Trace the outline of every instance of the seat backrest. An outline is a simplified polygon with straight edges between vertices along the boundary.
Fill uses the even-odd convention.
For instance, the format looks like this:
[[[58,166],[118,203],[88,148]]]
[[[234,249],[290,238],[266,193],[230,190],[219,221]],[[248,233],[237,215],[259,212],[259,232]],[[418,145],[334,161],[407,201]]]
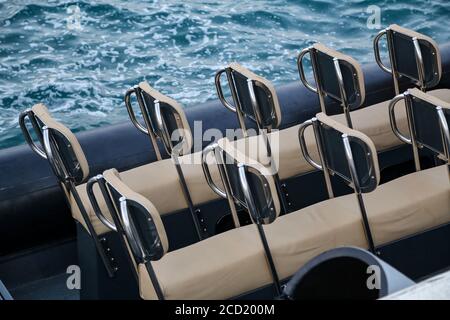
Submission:
[[[177,147],[177,151],[178,155],[186,154],[192,151],[193,141],[190,126],[182,106],[178,102],[154,89],[146,82],[142,82],[138,85],[127,91],[125,98],[126,106],[131,120],[138,130],[154,137],[158,137],[162,142],[167,154],[171,155],[174,148]],[[131,104],[130,95],[135,93],[144,121],[144,126],[137,120]],[[152,147],[159,148],[155,143]]]
[[[251,159],[232,146],[234,145],[226,138],[222,138],[217,144],[211,145],[204,150],[204,159],[206,158],[206,154],[210,152],[214,153],[215,161],[219,168],[219,170],[225,190],[222,190],[214,184],[211,178],[205,162],[203,163],[206,179],[213,190],[217,192],[220,196],[230,199],[230,206],[236,205],[245,208],[250,215],[252,222],[266,224],[273,222],[278,216],[281,210],[272,168],[264,165],[255,160]]]
[[[237,112],[238,116],[245,117],[255,121],[260,129],[267,129],[269,130],[278,128],[281,122],[281,111],[277,95],[274,86],[266,79],[255,74],[237,63],[234,62],[225,68],[217,72],[216,77],[216,87],[219,98],[223,105],[232,111]],[[222,73],[226,73],[229,86],[233,100],[234,105],[230,104],[224,97],[220,81]],[[245,124],[242,123],[243,119],[239,119],[242,130],[246,130]]]
[[[33,150],[37,151],[39,155],[47,158],[50,162],[59,180],[62,181],[67,178],[66,175],[73,179],[75,183],[81,183],[85,181],[89,175],[89,166],[84,153],[75,135],[66,127],[54,119],[49,112],[46,106],[42,104],[36,104],[29,110],[24,113],[26,117],[30,118],[31,122],[35,121],[38,126],[33,128],[38,136],[42,135],[43,150],[32,141],[28,141]],[[21,119],[21,127],[25,136],[31,137],[25,123],[25,119]],[[45,130],[48,133],[44,134]]]
[[[448,154],[450,139],[448,124],[450,117],[450,104],[435,97],[425,93],[415,88],[408,90],[403,94],[396,97],[390,105],[390,111],[391,121],[394,127],[394,132],[398,132],[396,125],[396,121],[392,119],[395,115],[394,109],[397,102],[404,99],[408,110],[410,123],[409,124],[411,138],[407,142],[415,145],[414,147],[419,149],[426,148],[442,159],[448,162]]]
[[[383,70],[393,74],[396,90],[396,94],[400,93],[398,87],[398,80],[400,76],[406,77],[412,81],[424,91],[433,87],[439,83],[442,73],[441,58],[439,48],[437,44],[432,38],[411,30],[393,24],[378,34],[374,40],[374,45],[375,57],[378,64]],[[385,35],[387,38],[387,43],[390,61],[390,68],[386,67],[382,62],[380,57],[379,46],[380,38]]]
[[[303,84],[309,89],[319,95],[322,112],[327,113],[326,107],[323,101],[324,97],[327,96],[337,101],[350,110],[357,109],[364,103],[365,95],[364,77],[360,64],[354,59],[350,57],[319,43],[316,43],[310,47],[305,49],[300,53],[297,61],[300,77]],[[310,55],[313,73],[316,84],[316,88],[309,84],[306,78],[303,65],[303,60],[307,53]]]
[[[358,188],[360,192],[365,193],[373,191],[378,185],[380,178],[380,173],[376,149],[370,138],[358,131],[351,129],[344,125],[336,121],[323,113],[319,113],[311,120],[307,121],[300,126],[299,133],[301,148],[308,162],[315,167],[340,178],[348,185],[354,189]],[[314,126],[315,137],[321,159],[321,164],[315,163],[309,155],[304,139],[304,130],[310,125]]]
[[[108,169],[102,174],[113,205],[115,212],[110,214],[117,214],[122,225],[122,230],[124,230],[128,245],[132,252],[134,260],[137,264],[160,259],[168,252],[169,246],[167,235],[159,213],[152,203],[146,198],[130,189],[120,178],[119,172],[115,169]]]

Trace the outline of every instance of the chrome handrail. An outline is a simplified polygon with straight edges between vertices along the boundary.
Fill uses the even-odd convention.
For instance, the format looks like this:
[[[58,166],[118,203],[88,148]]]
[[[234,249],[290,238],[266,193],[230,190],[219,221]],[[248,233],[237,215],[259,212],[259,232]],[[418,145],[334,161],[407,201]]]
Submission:
[[[215,75],[215,84],[218,97],[222,104],[229,110],[236,113],[237,111],[235,107],[228,102],[224,96],[222,87],[221,82],[221,77],[223,73],[227,71],[227,69],[223,68],[225,69],[220,69]]]
[[[350,108],[348,104],[347,95],[345,89],[344,81],[342,73],[339,62],[339,59],[335,58],[333,58],[333,62],[337,78],[337,80],[341,97],[342,100],[341,103],[343,107],[346,120],[348,127],[352,129],[353,127],[350,112]]]
[[[414,47],[418,74],[418,79],[421,91],[425,91],[426,90],[425,77],[425,68],[422,54],[421,50],[420,45],[417,38],[416,37],[412,38]]]
[[[395,107],[399,101],[407,99],[405,94],[400,94],[396,96],[390,101],[388,108],[391,128],[395,136],[403,142],[408,144],[412,144],[412,142],[411,138],[409,138],[402,134],[398,128],[396,119],[395,114]]]
[[[86,188],[89,200],[90,201],[95,214],[100,221],[109,229],[113,231],[117,232],[118,230],[114,222],[111,221],[106,218],[102,212],[99,205],[93,190],[94,185],[100,181],[100,180],[104,179],[102,175],[97,175],[88,180],[88,181],[86,185]]]
[[[368,218],[361,191],[357,170],[355,165],[351,146],[349,138],[347,134],[342,134],[342,139],[349,170],[353,184],[353,186],[358,202],[359,207],[363,222],[364,229],[369,248],[370,251],[375,254],[376,250],[375,245]]]
[[[42,147],[39,147],[33,140],[29,131],[26,126],[25,119],[25,118],[29,118],[32,125],[37,134],[40,134],[40,129],[39,129],[35,119],[33,111],[30,109],[28,109],[20,113],[19,118],[19,125],[20,127],[26,142],[36,154],[45,159],[47,158],[46,154]]]
[[[299,74],[301,81],[306,88],[313,92],[318,93],[318,89],[312,86],[307,80],[305,75],[303,63],[303,59],[306,55],[307,53],[311,53],[312,48],[314,47],[309,47],[304,49],[299,53],[299,54],[297,58],[297,65]]]
[[[323,166],[314,161],[310,155],[308,150],[304,136],[304,133],[307,127],[312,126],[315,119],[314,117],[313,119],[305,121],[305,122],[300,125],[298,133],[299,141],[301,149],[302,154],[306,161],[313,167],[319,170],[323,171]]]
[[[137,120],[136,116],[131,104],[131,95],[134,94],[137,96],[138,92],[137,91],[138,86],[135,86],[127,90],[124,97],[125,103],[126,108],[131,121],[136,128],[143,133],[148,135],[149,133],[147,129]]]
[[[219,188],[213,180],[207,162],[206,157],[212,152],[216,153],[215,152],[218,147],[217,143],[213,143],[204,148],[202,152],[202,167],[207,183],[212,190],[218,195],[223,198],[227,198],[227,195],[225,191]]]
[[[381,31],[375,36],[375,37],[373,41],[373,46],[375,58],[375,60],[378,66],[383,70],[388,73],[391,73],[392,75],[392,69],[389,68],[384,65],[381,59],[379,47],[379,42],[381,38],[382,37],[388,33],[386,32],[390,29],[385,29]]]
[[[135,236],[136,232],[133,228],[131,220],[129,216],[127,203],[127,199],[123,196],[119,198],[120,206],[120,211],[123,228],[134,254],[140,258],[143,263],[147,260],[147,256],[144,249],[142,244],[139,238]]]

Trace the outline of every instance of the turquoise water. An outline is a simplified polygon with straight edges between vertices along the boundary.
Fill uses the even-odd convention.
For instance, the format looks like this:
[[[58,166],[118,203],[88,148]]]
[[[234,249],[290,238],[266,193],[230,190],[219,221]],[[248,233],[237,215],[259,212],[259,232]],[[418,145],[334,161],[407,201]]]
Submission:
[[[332,0],[310,1],[269,0],[237,1],[120,1],[116,0],[83,2],[65,1],[0,1],[0,149],[23,143],[17,121],[18,113],[38,102],[47,104],[55,116],[76,132],[128,120],[123,102],[123,95],[127,88],[145,79],[156,88],[178,100],[188,107],[216,98],[213,77],[218,69],[235,60],[279,85],[298,79],[295,61],[298,51],[315,41],[319,41],[353,56],[363,63],[373,62],[372,39],[378,30],[368,29],[367,20],[371,14],[366,12],[368,6],[375,4],[381,8],[381,27],[394,23],[428,34],[441,44],[449,41],[450,2],[446,0],[414,1],[401,0],[397,1],[336,1]]]

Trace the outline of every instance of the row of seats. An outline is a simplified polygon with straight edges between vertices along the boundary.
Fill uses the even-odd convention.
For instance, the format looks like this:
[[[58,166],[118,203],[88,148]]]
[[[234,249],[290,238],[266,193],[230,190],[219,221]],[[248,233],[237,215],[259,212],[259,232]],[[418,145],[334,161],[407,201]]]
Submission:
[[[213,180],[204,179],[204,153],[189,154],[192,144],[192,135],[182,108],[173,100],[159,93],[144,82],[128,93],[127,107],[132,121],[139,130],[150,136],[152,142],[161,139],[171,159],[162,159],[153,163],[117,174],[109,171],[102,174],[108,188],[114,188],[117,192],[102,193],[101,185],[94,185],[93,194],[97,203],[91,206],[89,190],[84,182],[89,175],[89,167],[75,136],[66,128],[52,119],[44,105],[37,105],[25,113],[35,122],[41,146],[29,141],[33,149],[39,151],[51,162],[71,205],[72,215],[95,237],[112,230],[122,232],[126,235],[141,289],[141,297],[145,299],[164,298],[202,298],[209,299],[230,298],[289,277],[303,264],[317,254],[339,245],[355,245],[367,248],[367,226],[361,225],[361,213],[352,195],[334,198],[275,219],[282,209],[283,195],[277,187],[270,188],[270,198],[275,216],[267,220],[250,215],[258,226],[270,221],[263,229],[269,249],[261,243],[261,230],[251,225],[243,226],[203,240],[201,234],[199,243],[168,253],[168,242],[161,219],[163,215],[223,197],[232,194],[218,191],[233,185],[220,174],[221,166],[205,165]],[[234,63],[219,72],[216,81],[219,97],[226,107],[236,112],[242,129],[246,129],[243,118],[248,118],[256,122],[261,135],[245,137],[236,141],[221,140],[216,148],[227,154],[243,167],[255,169],[271,185],[277,185],[278,181],[311,171],[316,163],[322,163],[322,169],[328,173],[320,156],[316,133],[308,126],[304,132],[305,146],[298,143],[298,133],[304,124],[275,132],[281,122],[281,111],[275,90],[269,81]],[[363,74],[359,64],[354,60],[322,45],[317,44],[307,50],[312,59],[316,88],[308,83],[303,71],[302,60],[307,51],[300,53],[299,64],[300,76],[305,85],[318,94],[323,113],[317,115],[317,121],[341,133],[360,140],[369,148],[373,165],[378,167],[376,153],[398,146],[401,142],[391,128],[389,101],[361,109],[365,98]],[[443,223],[448,219],[447,181],[442,173],[447,169],[442,166],[407,176],[381,186],[364,198],[367,209],[375,245],[380,245]],[[413,80],[424,90],[438,82],[441,74],[438,46],[430,39],[394,25],[385,30],[385,34],[401,35],[401,40],[421,41],[423,51],[430,50],[435,55],[422,52],[423,57],[435,56],[435,60],[424,59],[425,75],[408,76],[401,63],[395,64],[395,57],[390,57],[394,83],[400,74]],[[344,114],[329,117],[323,101],[327,96],[341,103]],[[403,105],[402,110],[395,113],[395,126],[402,132],[410,132],[410,124]],[[136,120],[129,100],[131,94],[135,94],[144,117],[145,127]],[[229,103],[223,96],[219,77],[226,72],[234,103]],[[449,90],[433,90],[424,98],[431,99],[429,95],[450,101]],[[263,138],[268,138],[271,154],[278,154],[278,161],[269,154],[267,148],[250,148]],[[167,139],[175,129],[182,128],[184,133],[174,145]],[[246,199],[233,199],[229,204],[236,203],[251,211]],[[414,53],[404,45],[393,51],[409,56]],[[132,199],[135,204],[135,217],[126,215]],[[138,216],[148,216],[148,224],[135,222]],[[380,171],[375,169],[374,176],[378,185]],[[301,156],[302,152],[308,154],[314,161]],[[276,162],[277,174],[270,170]],[[160,245],[158,250],[145,244]],[[125,218],[129,219],[128,225],[122,225]],[[417,181],[418,189],[410,188]],[[267,197],[259,195],[258,201]],[[329,74],[337,74],[330,80]],[[267,264],[272,259],[274,266]],[[148,183],[150,179],[159,183]],[[175,152],[177,145],[182,146]]]

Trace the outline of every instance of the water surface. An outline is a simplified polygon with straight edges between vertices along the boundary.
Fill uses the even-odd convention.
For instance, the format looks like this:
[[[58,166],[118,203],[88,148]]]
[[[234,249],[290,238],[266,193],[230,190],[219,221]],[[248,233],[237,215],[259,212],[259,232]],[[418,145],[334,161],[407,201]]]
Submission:
[[[45,103],[56,117],[76,132],[128,120],[123,103],[123,95],[127,88],[143,80],[189,107],[216,98],[213,78],[216,71],[231,61],[237,61],[279,85],[298,79],[295,61],[298,51],[316,40],[354,56],[362,63],[373,62],[372,38],[379,31],[367,28],[368,7],[375,4],[381,8],[381,27],[396,23],[429,35],[441,44],[449,41],[450,2],[445,0],[415,1],[367,1],[363,0],[343,1],[326,0],[314,1],[267,0],[255,1],[144,1],[140,0],[122,1],[115,0],[101,1],[0,1],[0,149],[23,143],[17,121],[19,112],[39,102]]]

